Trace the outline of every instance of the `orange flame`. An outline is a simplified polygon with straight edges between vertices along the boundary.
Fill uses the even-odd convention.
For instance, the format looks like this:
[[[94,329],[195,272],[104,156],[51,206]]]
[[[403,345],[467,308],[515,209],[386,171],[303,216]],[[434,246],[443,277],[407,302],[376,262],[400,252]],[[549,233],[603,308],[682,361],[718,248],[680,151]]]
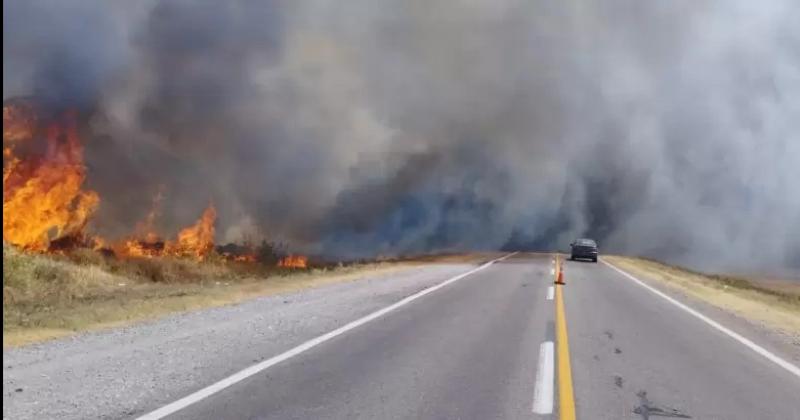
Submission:
[[[83,161],[83,149],[79,140],[75,113],[70,112],[57,119],[44,130],[40,130],[32,107],[22,104],[4,105],[3,114],[4,171],[3,176],[3,240],[25,249],[35,251],[46,251],[53,240],[70,237],[77,238],[83,236],[83,230],[100,202],[96,192],[83,190],[82,185],[86,176],[86,168]],[[25,142],[26,148],[33,150],[36,141],[44,141],[43,152],[29,152],[21,157],[16,152],[17,146]]]
[[[134,257],[153,257],[162,255],[165,248],[165,244],[155,229],[156,220],[160,214],[162,201],[164,196],[164,190],[162,185],[153,198],[151,209],[143,220],[136,225],[134,236],[115,245],[115,254]]]
[[[92,248],[96,251],[102,250],[107,248],[107,244],[104,238],[103,238],[99,236],[96,236],[92,238]]]
[[[258,261],[258,256],[255,252],[252,243],[246,239],[245,240],[243,245],[236,245],[231,243],[220,247],[215,250],[227,261],[247,263],[254,263]]]
[[[152,238],[138,239],[134,238],[128,239],[115,247],[115,253],[126,256],[133,257],[153,257],[160,256],[164,253],[165,247],[165,243],[159,239],[150,237]]]
[[[214,242],[216,211],[213,205],[209,205],[200,218],[195,224],[180,231],[176,241],[163,241],[160,236],[155,230],[155,222],[160,213],[160,206],[163,199],[163,187],[156,195],[153,200],[152,208],[143,221],[139,222],[136,227],[134,236],[116,243],[113,248],[116,255],[128,257],[141,257],[148,258],[168,255],[186,257],[193,257],[203,261],[214,249]]]
[[[200,219],[194,225],[179,231],[176,243],[167,243],[166,252],[173,255],[184,256],[193,256],[200,260],[205,259],[214,249],[214,243],[216,212],[215,208],[212,203],[204,212]]]
[[[235,256],[234,255],[233,260],[237,262],[242,262],[253,263],[257,261],[257,256],[253,254],[243,254],[245,255],[241,255]]]
[[[278,267],[291,268],[307,268],[307,257],[300,255],[293,256],[292,254],[281,259],[278,263]]]
[[[111,251],[120,256],[150,257],[167,255],[195,257],[201,261],[213,252],[216,214],[214,206],[210,205],[195,224],[180,231],[175,241],[165,242],[156,230],[156,220],[160,216],[163,197],[163,187],[154,197],[151,210],[135,228],[132,236],[109,245],[101,236],[89,237],[84,234],[84,229],[97,208],[100,200],[96,192],[83,189],[86,173],[83,150],[78,133],[77,114],[70,111],[54,118],[40,115],[35,102],[22,99],[12,99],[3,104],[3,237],[5,241],[30,251],[62,252],[77,246],[90,247],[99,251]],[[235,257],[236,261],[256,261],[256,256],[248,254]]]
[[[160,241],[160,237],[155,230],[155,224],[157,219],[161,213],[161,203],[163,202],[164,194],[164,188],[162,185],[156,194],[153,198],[151,209],[143,221],[137,224],[136,229],[136,233],[144,238],[146,242],[154,243]]]

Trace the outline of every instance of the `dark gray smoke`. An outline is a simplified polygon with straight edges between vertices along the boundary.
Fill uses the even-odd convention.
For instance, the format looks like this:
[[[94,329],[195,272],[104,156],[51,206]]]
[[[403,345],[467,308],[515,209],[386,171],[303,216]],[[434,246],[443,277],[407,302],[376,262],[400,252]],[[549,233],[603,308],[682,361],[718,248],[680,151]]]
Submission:
[[[85,110],[89,185],[100,192],[102,202],[95,229],[121,234],[143,216],[159,186],[165,187],[163,227],[170,230],[197,217],[211,199],[220,210],[220,229],[230,241],[247,232],[286,241],[303,250],[341,257],[436,250],[563,247],[573,236],[596,236],[604,250],[658,256],[703,267],[748,268],[800,265],[800,4],[793,0],[754,2],[749,0],[644,2],[635,0],[569,2],[556,0],[518,1],[160,1],[110,2],[102,0],[50,1],[4,1],[4,98],[32,94],[55,105]]]

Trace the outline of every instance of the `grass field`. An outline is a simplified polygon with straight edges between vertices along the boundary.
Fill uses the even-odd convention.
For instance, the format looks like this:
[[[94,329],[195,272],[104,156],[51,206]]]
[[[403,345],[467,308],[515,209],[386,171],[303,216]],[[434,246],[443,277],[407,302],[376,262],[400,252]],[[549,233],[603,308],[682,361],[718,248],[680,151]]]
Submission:
[[[419,261],[364,262],[296,270],[279,268],[260,264],[230,262],[217,257],[203,262],[174,258],[133,258],[119,259],[88,250],[79,250],[66,255],[41,255],[24,253],[4,244],[3,252],[3,347],[15,346],[73,334],[78,332],[128,324],[132,322],[156,318],[170,313],[229,304],[260,296],[287,292],[326,284],[353,280],[368,274],[402,269],[417,265]]]

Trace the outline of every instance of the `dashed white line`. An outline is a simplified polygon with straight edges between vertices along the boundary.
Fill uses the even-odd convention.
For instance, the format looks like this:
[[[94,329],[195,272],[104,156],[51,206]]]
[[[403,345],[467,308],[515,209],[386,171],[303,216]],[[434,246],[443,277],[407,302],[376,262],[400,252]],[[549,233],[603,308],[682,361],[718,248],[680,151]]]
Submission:
[[[764,357],[796,376],[800,378],[800,368],[790,362],[783,359],[748,339],[725,327],[693,309],[658,290],[646,284],[632,275],[601,259],[604,264],[613,269],[642,287],[659,296],[714,328],[720,331]]]
[[[349,323],[339,328],[310,340],[276,356],[249,367],[189,395],[142,416],[137,420],[154,420],[161,419],[210,396],[228,387],[284,361],[300,354],[349,331],[387,314],[420,298],[488,267],[494,263],[501,261],[518,253],[515,252],[488,262],[478,267],[407,297],[391,305]]]
[[[537,414],[551,414],[553,411],[554,387],[554,343],[551,341],[541,343],[540,348],[536,378],[532,411]]]
[[[551,275],[555,275],[555,268],[551,268],[550,273]]]
[[[547,295],[547,300],[553,300],[554,296],[554,287],[549,285]]]

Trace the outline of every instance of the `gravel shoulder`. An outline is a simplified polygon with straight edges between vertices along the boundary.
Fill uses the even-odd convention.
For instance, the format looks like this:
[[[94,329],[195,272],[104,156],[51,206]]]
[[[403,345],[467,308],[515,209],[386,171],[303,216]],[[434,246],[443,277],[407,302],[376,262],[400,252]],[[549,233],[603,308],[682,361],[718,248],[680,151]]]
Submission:
[[[449,262],[414,266],[404,270],[371,274],[364,279],[253,299],[239,304],[185,313],[131,326],[89,333],[13,349],[4,349],[3,366],[3,417],[10,419],[37,419],[46,418],[77,419],[100,418],[105,419],[130,418],[165,404],[246,367],[383,307],[416,292],[474,267],[475,263]]]

